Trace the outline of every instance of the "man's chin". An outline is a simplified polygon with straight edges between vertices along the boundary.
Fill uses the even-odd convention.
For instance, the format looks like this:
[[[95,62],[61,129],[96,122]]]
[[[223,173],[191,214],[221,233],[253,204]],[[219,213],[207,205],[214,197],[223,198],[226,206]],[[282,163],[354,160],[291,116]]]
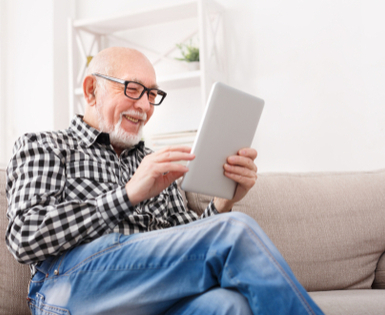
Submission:
[[[141,129],[138,134],[132,134],[125,132],[120,129],[117,131],[115,130],[109,134],[110,138],[110,142],[113,146],[118,147],[124,149],[134,146],[140,142],[142,138],[142,134]]]
[[[140,142],[142,138],[143,122],[139,125],[136,133],[130,132],[124,129],[121,125],[123,117],[121,115],[119,122],[115,126],[107,124],[104,120],[101,114],[98,109],[99,130],[100,130],[109,134],[110,142],[112,146],[124,149],[134,146]]]

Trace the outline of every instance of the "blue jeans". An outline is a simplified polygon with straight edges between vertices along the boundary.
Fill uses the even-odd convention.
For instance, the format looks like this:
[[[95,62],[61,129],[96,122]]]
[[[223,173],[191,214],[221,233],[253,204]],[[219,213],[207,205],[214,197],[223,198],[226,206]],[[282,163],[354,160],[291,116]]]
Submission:
[[[230,314],[234,315],[261,314],[323,314],[297,280],[279,252],[254,220],[245,214],[234,212],[215,216],[189,224],[152,232],[131,235],[111,234],[103,236],[93,242],[79,246],[66,252],[60,256],[48,259],[42,264],[30,283],[29,296],[29,304],[32,314],[128,314],[132,315],[137,314]]]

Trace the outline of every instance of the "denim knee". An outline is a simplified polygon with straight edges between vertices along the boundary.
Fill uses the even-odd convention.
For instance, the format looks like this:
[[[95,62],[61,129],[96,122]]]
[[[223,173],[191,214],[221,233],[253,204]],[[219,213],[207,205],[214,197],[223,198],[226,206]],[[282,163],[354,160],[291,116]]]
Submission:
[[[235,315],[247,315],[252,314],[249,304],[245,296],[244,296],[236,290],[227,289],[221,288],[217,288],[209,291],[203,294],[207,303],[205,303],[206,307],[204,314],[212,314]]]
[[[244,232],[253,232],[250,234],[253,234],[259,238],[264,242],[269,243],[267,244],[272,245],[271,241],[270,240],[263,230],[259,225],[253,218],[246,214],[241,212],[239,212],[233,211],[235,212],[224,213],[226,214],[221,214],[220,216],[234,227],[238,227],[242,232],[241,234]]]

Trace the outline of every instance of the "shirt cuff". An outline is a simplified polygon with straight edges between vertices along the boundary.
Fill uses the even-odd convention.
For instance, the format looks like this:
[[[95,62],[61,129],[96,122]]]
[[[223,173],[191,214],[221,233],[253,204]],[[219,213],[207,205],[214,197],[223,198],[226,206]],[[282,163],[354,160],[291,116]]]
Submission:
[[[116,190],[111,191],[97,199],[97,207],[103,219],[110,228],[112,229],[130,213],[131,213],[135,210],[130,201],[129,200],[125,187],[120,187]]]

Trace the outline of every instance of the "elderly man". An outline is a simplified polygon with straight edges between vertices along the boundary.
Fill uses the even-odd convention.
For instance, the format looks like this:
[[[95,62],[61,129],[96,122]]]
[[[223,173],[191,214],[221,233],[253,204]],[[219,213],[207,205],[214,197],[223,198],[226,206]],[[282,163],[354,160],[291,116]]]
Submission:
[[[8,226],[6,241],[9,249],[18,261],[31,266],[32,278],[29,288],[28,303],[33,314],[278,314],[322,314],[295,277],[275,247],[255,222],[248,216],[230,211],[234,203],[242,199],[255,183],[257,169],[254,163],[257,154],[254,149],[246,148],[229,157],[224,167],[224,174],[238,183],[234,198],[230,200],[214,198],[200,218],[193,212],[186,209],[174,181],[188,171],[187,167],[173,162],[194,160],[189,148],[177,147],[153,153],[140,141],[142,128],[149,120],[167,94],[157,87],[154,69],[148,59],[136,50],[115,47],[104,50],[94,57],[83,83],[86,106],[84,117],[75,116],[69,128],[63,131],[26,134],[17,141],[7,172]]]

